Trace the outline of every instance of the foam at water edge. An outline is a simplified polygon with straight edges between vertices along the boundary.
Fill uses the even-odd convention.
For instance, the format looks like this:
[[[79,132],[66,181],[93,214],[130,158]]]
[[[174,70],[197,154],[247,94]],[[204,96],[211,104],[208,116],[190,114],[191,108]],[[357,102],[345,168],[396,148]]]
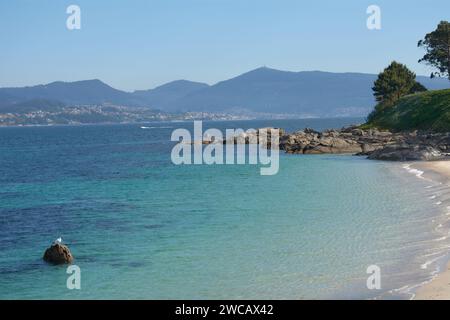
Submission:
[[[413,300],[416,295],[416,290],[425,285],[433,281],[438,275],[441,271],[441,267],[439,262],[444,262],[444,260],[447,265],[449,257],[446,251],[445,253],[426,261],[420,265],[421,270],[426,270],[431,266],[435,265],[435,267],[430,273],[430,279],[413,285],[406,285],[398,289],[391,290],[391,293],[399,293],[409,295],[409,300]],[[437,185],[442,185],[442,182],[435,181],[427,177],[423,177],[424,171],[413,168],[411,168],[411,164],[404,164],[402,168],[413,174],[418,178],[427,180],[435,184],[424,187],[426,189],[431,189]],[[433,240],[437,242],[445,240],[449,237],[447,236],[443,236]],[[443,223],[439,223],[434,229],[435,233],[436,232],[443,227]],[[442,194],[433,194],[427,198],[431,200],[435,199]],[[450,206],[446,206],[447,212],[445,212],[446,217],[450,215]],[[434,205],[441,205],[443,201],[437,201]],[[432,219],[432,223],[436,223],[436,219]],[[450,231],[446,233],[450,235]],[[441,249],[447,251],[449,249]]]
[[[411,164],[406,164],[402,166],[404,167],[403,168],[407,170],[408,172],[416,175],[416,177],[420,178],[424,178],[422,176],[424,172],[420,170],[412,168],[411,169]]]

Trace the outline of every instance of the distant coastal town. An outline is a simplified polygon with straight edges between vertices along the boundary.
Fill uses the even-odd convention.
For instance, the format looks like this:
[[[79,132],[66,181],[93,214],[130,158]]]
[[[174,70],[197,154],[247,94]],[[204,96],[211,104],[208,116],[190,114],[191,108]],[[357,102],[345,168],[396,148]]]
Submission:
[[[12,112],[0,113],[0,126],[16,126],[39,125],[91,124],[108,123],[133,123],[157,121],[175,121],[204,120],[248,120],[253,118],[250,116],[228,114],[224,113],[192,112],[176,113],[170,113],[142,108],[119,106],[87,105],[80,105],[78,106],[57,108],[53,110],[38,109],[21,112]]]

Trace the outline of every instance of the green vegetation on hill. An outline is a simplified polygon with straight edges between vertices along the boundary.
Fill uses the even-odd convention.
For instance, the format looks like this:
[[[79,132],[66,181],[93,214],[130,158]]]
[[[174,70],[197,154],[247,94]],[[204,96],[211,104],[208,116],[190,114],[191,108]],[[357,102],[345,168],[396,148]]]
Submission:
[[[415,80],[416,75],[404,65],[394,61],[378,75],[373,87],[374,95],[378,103],[373,112],[369,115],[367,123],[360,127],[364,129],[372,128],[387,129],[393,131],[401,131],[424,130],[439,132],[450,132],[450,89],[431,91],[427,92],[425,87]],[[434,31],[426,35],[424,39],[418,42],[418,46],[425,48],[426,54],[418,62],[424,62],[439,70],[432,73],[431,76],[446,76],[450,81],[450,23],[442,20]]]
[[[394,106],[387,108],[382,108],[376,109],[369,117],[367,123],[362,126],[364,128],[376,127],[382,129],[386,129],[394,131],[423,130],[428,130],[441,132],[446,131],[450,131],[450,89],[440,90],[423,92],[405,96],[401,98]]]

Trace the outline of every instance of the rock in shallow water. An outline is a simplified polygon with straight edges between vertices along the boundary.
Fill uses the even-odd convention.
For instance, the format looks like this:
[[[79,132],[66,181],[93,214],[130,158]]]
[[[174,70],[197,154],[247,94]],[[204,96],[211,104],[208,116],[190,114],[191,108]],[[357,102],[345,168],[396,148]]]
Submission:
[[[59,243],[54,243],[51,247],[47,248],[45,252],[43,257],[44,261],[45,261],[52,264],[62,264],[71,263],[74,259],[72,254],[67,246]]]

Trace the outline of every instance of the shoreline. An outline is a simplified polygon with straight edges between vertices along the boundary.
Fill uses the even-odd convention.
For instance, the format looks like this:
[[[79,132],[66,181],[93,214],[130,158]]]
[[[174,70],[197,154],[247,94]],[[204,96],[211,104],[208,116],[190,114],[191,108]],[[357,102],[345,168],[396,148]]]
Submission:
[[[446,262],[442,269],[430,280],[419,287],[412,298],[414,300],[450,300],[450,261],[446,261]],[[425,175],[431,174],[435,176],[440,183],[450,186],[450,161],[434,161],[430,162],[421,162],[413,163],[412,166],[416,169],[423,171]]]
[[[320,117],[316,117],[310,116],[312,117],[277,118],[255,118],[247,119],[243,118],[237,119],[184,119],[162,120],[140,121],[111,122],[99,122],[77,123],[61,123],[39,124],[22,124],[4,125],[0,124],[0,128],[11,128],[34,127],[46,127],[69,126],[85,126],[108,125],[126,125],[158,123],[179,123],[185,122],[189,123],[194,121],[213,122],[224,122],[267,121],[278,121],[305,120],[322,120],[345,119],[350,119],[359,120],[355,122],[358,124],[351,123],[348,125],[359,125],[363,120],[363,116],[350,116]]]

